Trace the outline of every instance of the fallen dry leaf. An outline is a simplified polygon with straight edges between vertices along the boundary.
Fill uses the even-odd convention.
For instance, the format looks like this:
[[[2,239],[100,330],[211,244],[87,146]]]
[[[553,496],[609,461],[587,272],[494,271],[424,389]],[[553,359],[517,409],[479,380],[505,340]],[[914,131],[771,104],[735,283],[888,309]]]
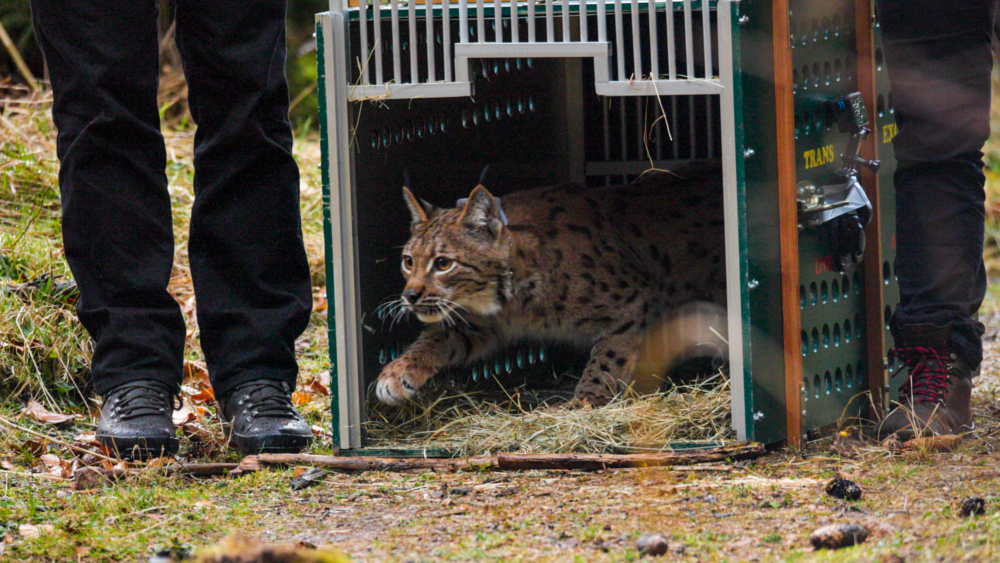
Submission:
[[[189,405],[185,404],[180,410],[177,410],[172,413],[172,420],[175,426],[182,427],[187,424],[193,423],[197,420],[197,416],[195,412],[191,410]]]
[[[40,455],[40,461],[44,464],[48,474],[61,479],[67,479],[71,477],[74,471],[74,463],[60,458],[52,454]]]
[[[101,463],[101,458],[98,454],[111,457],[112,453],[109,448],[96,439],[95,434],[90,433],[77,435],[73,445],[82,450],[89,450],[96,453],[84,453],[77,450],[74,453],[84,465],[96,465]]]
[[[206,367],[203,363],[195,361],[185,361],[183,369],[183,380],[184,384],[193,385],[200,388],[210,388],[210,378]]]
[[[47,454],[40,456],[40,460],[46,467],[50,467],[59,466],[61,461],[59,457],[55,455],[51,454]]]
[[[30,453],[36,457],[46,452],[47,441],[35,439],[28,439],[21,443],[20,448]]]
[[[312,399],[312,393],[307,393],[295,391],[292,395],[293,404],[296,406],[301,406],[309,403]]]
[[[38,422],[49,424],[60,424],[80,417],[80,415],[70,415],[55,413],[50,411],[34,399],[30,399],[26,408],[22,411],[22,415],[26,415]]]
[[[48,524],[37,525],[29,524],[21,524],[18,529],[19,534],[24,538],[28,539],[35,538],[43,534],[50,534],[55,531],[53,526]]]
[[[11,461],[9,459],[3,458],[5,459],[0,459],[0,468],[10,471],[13,471],[15,468]]]
[[[330,396],[330,391],[329,386],[325,384],[318,378],[314,378],[307,384],[303,386],[304,391],[325,396]]]
[[[313,425],[311,428],[314,436],[318,437],[322,437],[331,438],[333,434],[328,430],[318,425]]]
[[[203,404],[211,402],[215,400],[214,392],[211,387],[206,387],[195,393],[187,396],[187,400],[197,404]]]

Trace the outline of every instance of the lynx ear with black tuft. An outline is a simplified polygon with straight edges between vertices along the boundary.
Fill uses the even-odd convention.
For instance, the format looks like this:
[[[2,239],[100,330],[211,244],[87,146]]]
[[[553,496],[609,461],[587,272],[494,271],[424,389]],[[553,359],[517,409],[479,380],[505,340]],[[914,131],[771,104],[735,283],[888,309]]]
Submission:
[[[403,189],[404,200],[411,213],[412,217],[411,224],[415,226],[420,223],[428,221],[428,210],[425,206],[426,204],[420,200],[418,200],[410,190],[404,186]]]
[[[487,230],[494,236],[498,235],[503,226],[498,205],[494,197],[484,186],[479,185],[472,192],[459,219],[460,223],[473,230]]]

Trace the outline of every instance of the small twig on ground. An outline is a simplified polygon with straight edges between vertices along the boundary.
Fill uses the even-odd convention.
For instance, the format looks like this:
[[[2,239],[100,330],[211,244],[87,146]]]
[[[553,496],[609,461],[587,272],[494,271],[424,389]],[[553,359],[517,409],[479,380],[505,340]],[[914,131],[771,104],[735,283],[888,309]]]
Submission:
[[[97,458],[117,463],[119,460],[88,449],[76,446],[56,438],[29,429],[14,423],[5,417],[0,416],[0,422],[1,422],[11,427],[35,436],[52,442],[68,448],[75,451],[92,455]]]
[[[65,481],[69,479],[59,477],[50,473],[33,473],[13,471],[4,470],[0,470],[0,474],[15,475],[13,476],[27,477],[52,481]]]

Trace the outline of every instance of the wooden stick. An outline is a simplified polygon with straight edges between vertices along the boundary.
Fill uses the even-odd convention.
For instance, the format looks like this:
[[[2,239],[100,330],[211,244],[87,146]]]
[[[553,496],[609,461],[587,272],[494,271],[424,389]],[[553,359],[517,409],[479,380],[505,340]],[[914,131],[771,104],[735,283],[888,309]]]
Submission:
[[[1,21],[0,23],[0,42],[3,43],[18,69],[33,91],[38,92],[42,89],[33,74],[26,64],[6,30]]]
[[[248,456],[240,465],[240,470],[251,471],[260,466],[277,465],[308,465],[352,472],[374,471],[391,472],[400,472],[418,470],[431,470],[449,472],[464,470],[468,471],[491,470],[496,468],[496,458],[490,457],[455,458],[442,459],[434,458],[409,458],[405,459],[352,456],[325,456],[305,454],[261,454],[257,456]]]
[[[373,471],[392,472],[427,470],[451,472],[460,470],[491,471],[514,471],[534,469],[563,470],[592,470],[685,465],[757,458],[765,453],[764,445],[754,443],[745,443],[704,450],[697,450],[643,454],[612,455],[604,454],[499,454],[495,457],[482,457],[443,459],[414,458],[405,459],[367,457],[324,456],[305,454],[261,454],[257,456],[248,456],[240,463],[239,470],[247,472],[255,471],[267,466],[307,465],[351,472]]]
[[[685,465],[732,460],[757,458],[765,453],[763,444],[748,443],[712,449],[644,454],[618,455],[612,454],[537,454],[531,455],[498,453],[497,460],[498,468],[503,471],[556,469],[591,470]]]

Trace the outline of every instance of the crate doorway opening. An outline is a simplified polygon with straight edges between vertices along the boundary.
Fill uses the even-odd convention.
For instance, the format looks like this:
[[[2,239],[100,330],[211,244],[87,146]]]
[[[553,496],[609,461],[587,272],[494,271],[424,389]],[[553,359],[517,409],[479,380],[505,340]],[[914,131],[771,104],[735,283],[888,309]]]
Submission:
[[[534,69],[550,68],[549,76],[577,76],[581,121],[566,123],[567,116],[543,105],[544,88],[524,89],[541,115],[536,121],[502,121],[489,129],[463,128],[453,136],[471,146],[460,148],[454,138],[440,137],[449,150],[433,152],[437,138],[385,151],[385,156],[400,158],[399,170],[359,193],[359,207],[382,206],[360,225],[360,231],[380,233],[360,255],[365,373],[365,444],[385,448],[442,448],[471,455],[493,451],[657,451],[682,443],[733,440],[726,360],[728,356],[721,169],[709,146],[718,139],[703,128],[694,145],[672,117],[657,118],[664,109],[676,106],[690,121],[699,121],[698,112],[711,112],[711,99],[639,98],[609,101],[585,92],[586,62],[573,74],[571,61],[534,61]],[[430,213],[448,213],[455,224],[486,163],[491,167],[483,184],[497,199],[517,243],[512,251],[547,252],[546,260],[523,260],[521,266],[542,271],[518,272],[519,284],[533,279],[548,287],[543,298],[536,292],[508,294],[525,316],[535,304],[546,312],[526,321],[495,350],[441,369],[403,405],[386,405],[375,396],[380,374],[407,352],[427,325],[402,308],[401,294],[407,287],[423,294],[431,280],[409,286],[403,260],[427,279],[438,255],[482,269],[486,267],[454,247],[445,251],[427,235],[413,246],[415,217],[401,190],[408,183],[418,203]],[[609,405],[581,404],[575,390],[594,359],[609,366],[625,361],[618,350],[594,351],[597,338],[574,337],[583,310],[607,325],[606,334],[622,330],[643,306],[660,309],[632,320],[642,336],[630,361],[631,377]],[[681,159],[655,158],[658,134],[661,154],[674,152],[665,129],[676,127]],[[474,144],[502,144],[509,150],[489,150],[490,161],[484,163]],[[455,330],[475,318],[459,318],[461,303],[449,305]],[[367,111],[371,120],[392,110],[394,101]],[[567,136],[582,140],[575,156]],[[554,134],[555,129],[579,127],[575,134]],[[416,257],[417,246],[434,252]],[[549,128],[549,134],[532,133],[531,128]],[[403,122],[414,119],[412,103]]]
[[[613,93],[599,97],[602,72],[596,56],[468,58],[472,96],[434,97],[448,84],[402,79],[427,94],[413,99],[366,95],[372,87],[354,88],[341,123],[351,124],[337,152],[351,163],[331,179],[331,257],[338,317],[331,325],[335,370],[340,383],[338,413],[343,447],[445,448],[462,453],[663,450],[684,442],[718,442],[736,438],[730,413],[732,398],[726,361],[730,330],[726,323],[727,261],[723,196],[724,163],[718,53],[700,47],[716,41],[707,4],[701,21],[678,6],[657,6],[657,19],[677,20],[676,44],[646,42],[654,24],[646,11],[634,17],[640,36],[625,25],[610,41],[659,51],[662,61],[675,60],[663,79],[699,78],[680,85],[692,94],[657,96],[655,81],[646,81],[644,95],[636,95],[623,68],[649,64],[649,58],[610,57],[611,74],[625,79],[602,84]],[[433,285],[428,280],[438,257],[442,274],[461,261],[483,270],[480,253],[443,253],[430,241],[423,245],[434,250],[418,257],[408,245],[421,215],[450,214],[452,226],[460,221],[485,164],[491,169],[483,184],[510,223],[494,228],[488,221],[478,227],[518,234],[515,250],[528,250],[516,273],[525,284],[524,267],[547,292],[505,292],[501,315],[514,300],[523,317],[535,305],[547,311],[512,327],[487,353],[441,352],[427,382],[408,380],[407,400],[388,405],[376,398],[381,373],[412,351],[426,325],[414,315],[399,314],[404,290],[417,299]],[[439,40],[421,25],[401,26],[389,49],[373,49],[369,62],[350,61],[351,84],[367,84],[366,64],[390,69],[414,32],[417,47]],[[613,378],[609,405],[581,399],[580,384],[591,379],[596,366],[599,373],[629,372],[624,380]],[[567,51],[601,34],[597,11],[583,18],[574,13],[563,36]],[[424,319],[461,325],[476,322],[472,303],[447,296],[446,309]],[[352,52],[368,52],[378,21],[350,19],[347,40]],[[418,56],[410,74],[433,76],[431,60]],[[603,339],[632,336],[632,343],[601,346]],[[532,261],[529,255],[547,244],[545,259]],[[407,204],[401,190],[406,183],[416,197]],[[484,283],[469,274],[463,283]],[[462,29],[453,21],[452,38]],[[642,76],[660,76],[645,68]]]

